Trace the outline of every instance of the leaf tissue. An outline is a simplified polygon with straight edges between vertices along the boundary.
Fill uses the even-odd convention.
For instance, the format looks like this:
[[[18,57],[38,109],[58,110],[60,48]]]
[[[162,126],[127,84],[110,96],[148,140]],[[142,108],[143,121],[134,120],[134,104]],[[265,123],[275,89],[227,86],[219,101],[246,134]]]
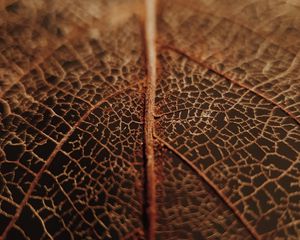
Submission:
[[[160,239],[164,240],[191,239],[232,239],[293,240],[300,239],[300,6],[299,0],[51,0],[1,0],[0,5],[0,240],[79,239]]]

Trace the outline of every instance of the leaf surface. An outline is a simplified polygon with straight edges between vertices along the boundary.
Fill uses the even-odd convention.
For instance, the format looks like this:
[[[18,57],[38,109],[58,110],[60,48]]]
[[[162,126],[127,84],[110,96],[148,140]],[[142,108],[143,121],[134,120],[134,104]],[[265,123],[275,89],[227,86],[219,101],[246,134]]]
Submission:
[[[300,235],[300,101],[299,61],[300,11],[297,1],[166,0],[156,1],[94,1],[5,1],[0,6],[0,234],[3,239],[298,239]]]

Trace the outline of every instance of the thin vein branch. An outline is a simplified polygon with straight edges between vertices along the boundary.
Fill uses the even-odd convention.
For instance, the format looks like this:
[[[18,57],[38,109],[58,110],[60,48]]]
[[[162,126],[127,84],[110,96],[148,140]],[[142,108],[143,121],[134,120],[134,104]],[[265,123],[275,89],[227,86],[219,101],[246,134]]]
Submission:
[[[267,96],[267,94],[262,93],[254,88],[252,88],[246,84],[235,80],[231,78],[225,74],[218,71],[207,64],[196,59],[194,57],[187,54],[183,51],[182,50],[172,46],[168,46],[166,45],[161,47],[161,49],[168,49],[172,51],[176,52],[188,58],[194,62],[206,68],[207,69],[212,71],[223,77],[233,83],[249,91],[271,103],[276,106],[281,110],[291,117],[293,119],[300,125],[300,120],[296,115],[289,111],[281,104],[277,103],[273,100]]]
[[[235,215],[241,222],[253,237],[258,240],[261,239],[254,228],[250,225],[246,219],[240,214],[236,208],[228,199],[218,188],[206,175],[202,172],[188,159],[174,148],[171,145],[155,134],[154,135],[155,139],[157,140],[175,154],[181,158],[192,170],[196,172],[196,174],[202,178],[217,194],[233,212]]]
[[[56,155],[61,149],[64,144],[84,120],[98,107],[105,102],[110,98],[115,96],[123,92],[127,89],[129,89],[133,87],[136,83],[132,85],[131,85],[124,89],[122,89],[106,97],[93,106],[88,110],[86,112],[78,121],[66,134],[62,139],[56,146],[56,147],[51,154],[43,166],[36,175],[29,187],[29,188],[14,216],[9,223],[3,233],[0,237],[0,239],[6,239],[6,237],[10,230],[15,224],[16,222],[19,218],[23,210],[32,194],[42,175],[48,167],[49,167]]]

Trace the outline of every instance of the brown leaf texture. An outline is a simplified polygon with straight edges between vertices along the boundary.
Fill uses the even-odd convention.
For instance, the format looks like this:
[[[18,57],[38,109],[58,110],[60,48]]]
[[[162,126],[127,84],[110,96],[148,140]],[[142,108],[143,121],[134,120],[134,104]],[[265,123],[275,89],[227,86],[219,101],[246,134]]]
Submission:
[[[3,0],[0,4],[0,235],[2,240],[37,239],[265,239],[300,239],[300,56],[300,3],[296,0],[96,0],[79,1]]]

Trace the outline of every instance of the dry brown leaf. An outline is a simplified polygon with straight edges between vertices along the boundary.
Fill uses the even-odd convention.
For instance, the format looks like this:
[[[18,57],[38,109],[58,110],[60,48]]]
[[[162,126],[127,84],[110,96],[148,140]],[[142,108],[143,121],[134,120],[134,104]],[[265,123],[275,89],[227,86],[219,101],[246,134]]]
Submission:
[[[300,239],[300,103],[300,3],[296,0],[158,0],[93,0],[81,1],[3,0],[0,5],[0,239],[219,239]]]

